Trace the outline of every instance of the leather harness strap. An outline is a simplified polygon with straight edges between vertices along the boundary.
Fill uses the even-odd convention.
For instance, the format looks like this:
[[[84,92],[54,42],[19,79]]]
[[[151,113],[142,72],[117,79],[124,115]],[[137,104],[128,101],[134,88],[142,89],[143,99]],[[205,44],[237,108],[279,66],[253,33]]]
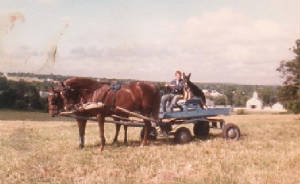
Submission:
[[[104,95],[103,96],[101,100],[103,104],[104,103],[106,106],[105,101],[109,92],[113,92],[112,97],[112,104],[108,106],[112,107],[111,108],[111,110],[115,110],[116,97],[117,91],[116,90],[112,90],[111,88],[107,90],[106,90]]]

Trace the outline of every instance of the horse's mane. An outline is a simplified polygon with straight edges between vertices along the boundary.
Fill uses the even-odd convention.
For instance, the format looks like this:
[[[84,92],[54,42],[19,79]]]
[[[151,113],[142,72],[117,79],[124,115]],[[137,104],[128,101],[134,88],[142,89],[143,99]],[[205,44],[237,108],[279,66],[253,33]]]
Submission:
[[[64,83],[65,86],[68,86],[73,89],[83,89],[94,90],[100,87],[105,84],[109,84],[110,83],[103,82],[99,82],[95,80],[89,78],[81,77],[75,77],[67,79]]]

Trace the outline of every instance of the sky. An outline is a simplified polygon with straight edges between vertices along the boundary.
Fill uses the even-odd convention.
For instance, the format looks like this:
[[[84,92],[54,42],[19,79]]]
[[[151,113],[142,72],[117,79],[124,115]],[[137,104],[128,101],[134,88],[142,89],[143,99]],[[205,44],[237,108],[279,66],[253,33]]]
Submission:
[[[279,65],[280,61],[292,59],[294,55],[291,50],[300,34],[299,27],[299,0],[245,0],[241,1],[231,0],[91,0],[0,0],[0,72],[25,72],[82,76],[146,80],[157,81],[169,81],[173,79],[176,69],[191,74],[191,80],[197,82],[235,83],[257,85],[276,85],[281,84],[280,74],[275,70]]]

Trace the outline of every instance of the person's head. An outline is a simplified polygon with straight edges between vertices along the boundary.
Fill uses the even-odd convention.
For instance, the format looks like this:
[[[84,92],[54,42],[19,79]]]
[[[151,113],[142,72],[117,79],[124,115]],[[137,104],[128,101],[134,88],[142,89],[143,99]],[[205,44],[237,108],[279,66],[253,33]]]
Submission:
[[[178,69],[175,73],[175,78],[176,80],[180,80],[181,78],[181,73]]]

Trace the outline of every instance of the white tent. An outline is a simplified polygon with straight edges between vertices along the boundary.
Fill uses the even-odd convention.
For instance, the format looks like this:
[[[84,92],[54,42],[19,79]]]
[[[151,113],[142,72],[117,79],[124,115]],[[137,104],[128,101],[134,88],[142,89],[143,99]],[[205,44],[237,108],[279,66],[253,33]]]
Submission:
[[[263,104],[262,102],[258,97],[258,95],[256,91],[253,93],[252,99],[251,97],[248,101],[247,100],[246,107],[249,109],[254,109],[261,110],[263,108]]]

